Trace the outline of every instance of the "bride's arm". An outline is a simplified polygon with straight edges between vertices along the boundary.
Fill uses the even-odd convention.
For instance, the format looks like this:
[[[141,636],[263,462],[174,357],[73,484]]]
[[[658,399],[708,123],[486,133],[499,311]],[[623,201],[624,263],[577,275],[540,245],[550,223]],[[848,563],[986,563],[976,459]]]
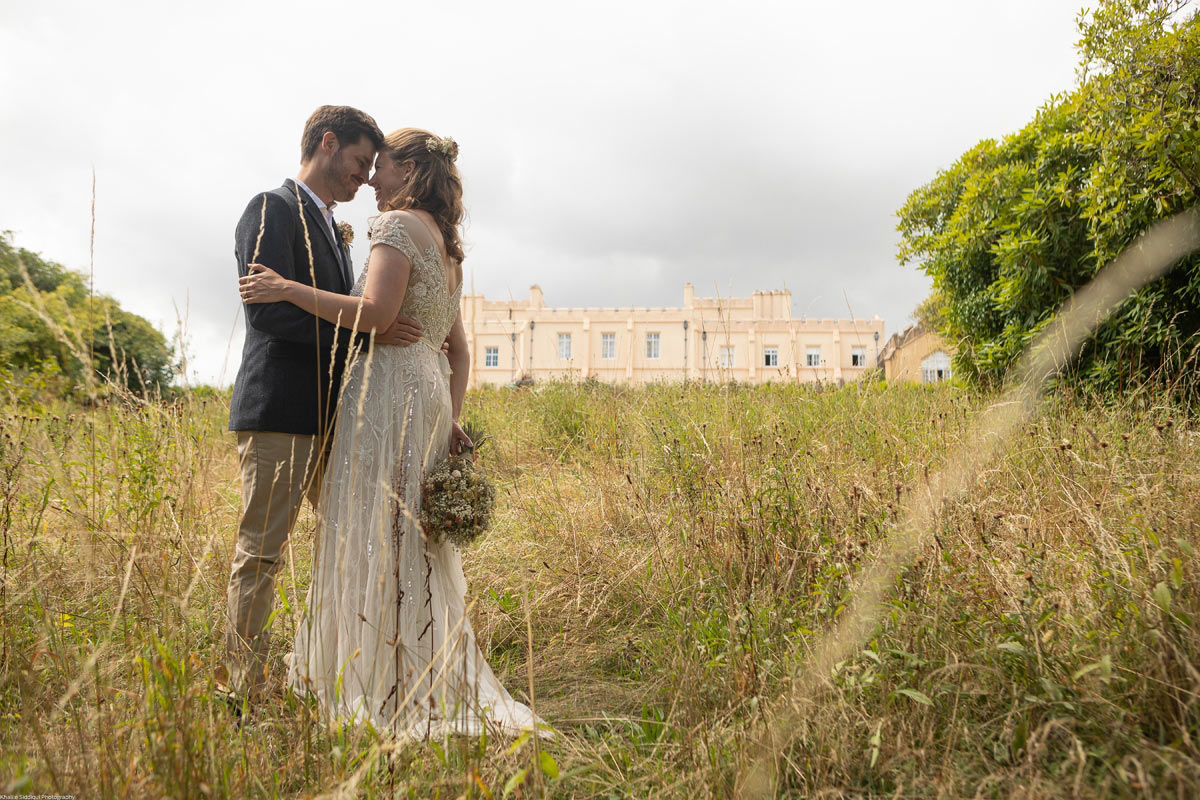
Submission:
[[[470,367],[470,355],[460,312],[454,322],[447,338],[449,346],[447,357],[451,367],[452,373],[449,384],[452,408],[452,417],[455,422],[459,419],[468,383]]]
[[[460,454],[463,447],[472,448],[474,444],[459,424],[458,421],[462,408],[467,387],[470,367],[470,355],[460,313],[458,314],[447,338],[448,349],[447,356],[452,372],[449,384],[452,409],[452,423],[450,439],[450,453],[456,455]]]
[[[408,257],[398,249],[381,243],[372,248],[371,262],[362,297],[355,297],[327,291],[286,279],[262,264],[249,264],[250,274],[238,279],[243,303],[288,302],[320,318],[347,328],[372,332],[386,330],[396,318],[403,303],[411,267]]]

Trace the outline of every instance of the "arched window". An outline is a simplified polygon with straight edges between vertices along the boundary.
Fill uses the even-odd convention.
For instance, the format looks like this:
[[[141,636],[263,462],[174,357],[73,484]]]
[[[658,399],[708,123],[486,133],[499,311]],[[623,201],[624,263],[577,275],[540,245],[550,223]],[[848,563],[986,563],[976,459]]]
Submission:
[[[922,383],[934,383],[948,380],[952,377],[951,370],[951,359],[944,351],[938,350],[925,357],[921,363]]]

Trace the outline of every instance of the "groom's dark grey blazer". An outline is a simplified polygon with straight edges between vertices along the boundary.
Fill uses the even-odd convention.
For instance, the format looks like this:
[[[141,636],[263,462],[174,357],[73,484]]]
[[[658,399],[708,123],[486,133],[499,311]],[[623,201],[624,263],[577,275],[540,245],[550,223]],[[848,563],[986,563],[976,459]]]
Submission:
[[[242,357],[231,398],[229,429],[236,431],[263,431],[312,435],[330,433],[347,351],[354,337],[347,329],[338,327],[286,302],[244,305],[246,332]],[[257,261],[284,277],[328,291],[349,294],[353,281],[350,254],[339,232],[331,234],[317,205],[303,188],[289,178],[282,187],[255,195],[246,208],[234,233],[238,276],[245,276],[257,250]]]

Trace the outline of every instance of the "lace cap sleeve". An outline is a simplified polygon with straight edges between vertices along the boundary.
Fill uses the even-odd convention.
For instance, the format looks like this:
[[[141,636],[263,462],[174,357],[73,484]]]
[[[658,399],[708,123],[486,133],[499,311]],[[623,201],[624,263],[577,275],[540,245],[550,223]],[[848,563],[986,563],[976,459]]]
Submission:
[[[372,247],[379,244],[385,244],[401,251],[413,262],[417,259],[419,252],[398,215],[389,213],[376,216],[369,221],[368,232]]]

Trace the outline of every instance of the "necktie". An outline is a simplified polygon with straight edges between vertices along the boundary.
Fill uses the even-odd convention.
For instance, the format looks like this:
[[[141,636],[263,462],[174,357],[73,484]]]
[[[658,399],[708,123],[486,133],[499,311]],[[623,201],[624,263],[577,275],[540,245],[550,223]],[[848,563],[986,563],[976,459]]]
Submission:
[[[328,219],[334,235],[334,240],[337,245],[336,249],[339,262],[342,269],[342,273],[347,289],[350,288],[353,282],[349,264],[343,246],[341,235],[331,211],[329,211]]]

